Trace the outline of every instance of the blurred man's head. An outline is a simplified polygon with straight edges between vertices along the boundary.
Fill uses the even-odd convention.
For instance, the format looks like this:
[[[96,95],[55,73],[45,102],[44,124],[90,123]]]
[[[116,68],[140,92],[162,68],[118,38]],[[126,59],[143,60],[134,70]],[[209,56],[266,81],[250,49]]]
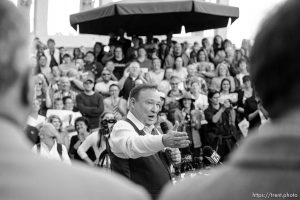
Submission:
[[[271,118],[275,119],[281,117],[288,112],[294,110],[299,107],[300,103],[300,70],[299,63],[300,29],[300,1],[293,1],[288,1],[274,13],[262,24],[261,28],[256,37],[251,56],[250,73],[255,88],[262,101],[264,106],[269,113]]]
[[[32,104],[32,89],[33,87],[30,83],[31,72],[32,68],[29,65],[29,29],[29,25],[26,19],[12,3],[8,1],[0,1],[0,27],[2,27],[0,33],[0,74],[0,112],[3,114],[8,115],[20,124],[24,122]]]

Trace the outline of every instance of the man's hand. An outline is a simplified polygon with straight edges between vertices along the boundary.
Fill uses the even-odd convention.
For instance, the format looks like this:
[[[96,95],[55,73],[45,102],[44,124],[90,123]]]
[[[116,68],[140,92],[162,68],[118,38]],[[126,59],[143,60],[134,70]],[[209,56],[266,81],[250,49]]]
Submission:
[[[177,127],[178,129],[179,124],[180,123],[176,122],[173,128],[173,129],[168,131],[166,135],[165,133],[162,138],[163,145],[166,147],[177,148],[184,148],[188,146],[190,142],[188,139],[187,133],[185,132],[177,132]]]
[[[168,155],[171,159],[173,164],[179,164],[181,161],[181,153],[178,148],[169,148],[166,150]]]

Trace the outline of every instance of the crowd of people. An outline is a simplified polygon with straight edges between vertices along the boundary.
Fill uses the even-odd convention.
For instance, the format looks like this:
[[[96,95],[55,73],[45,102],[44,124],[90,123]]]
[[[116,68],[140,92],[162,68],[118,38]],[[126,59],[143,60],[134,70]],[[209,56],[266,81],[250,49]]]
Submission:
[[[246,49],[235,50],[228,39],[222,42],[221,36],[216,36],[211,47],[207,39],[203,39],[202,47],[196,43],[189,47],[187,43],[180,44],[171,41],[147,40],[142,48],[140,38],[132,37],[133,47],[128,39],[112,37],[109,43],[110,49],[114,49],[113,54],[102,50],[85,52],[81,49],[74,50],[74,55],[70,56],[60,48],[61,52],[56,49],[54,40],[49,39],[47,46],[42,45],[36,38],[37,46],[34,58],[38,62],[34,68],[34,89],[32,83],[32,71],[29,60],[29,25],[20,11],[9,1],[0,1],[0,24],[3,28],[0,32],[0,94],[0,149],[1,199],[96,199],[122,199],[139,200],[157,199],[161,200],[187,199],[192,200],[207,199],[297,198],[299,189],[299,117],[300,113],[299,96],[300,79],[296,77],[299,73],[297,49],[300,43],[296,36],[299,30],[300,1],[289,0],[283,4],[265,20],[257,34],[249,62]],[[219,157],[211,148],[217,151],[227,163],[214,169],[210,175],[200,173],[174,185],[171,182],[170,165],[175,167],[180,165],[190,157],[192,161],[201,160],[201,148],[213,152],[209,160]],[[88,167],[83,163],[73,161],[73,159],[84,162],[93,166],[108,167],[116,173],[110,173],[103,169]],[[30,145],[24,135],[24,126],[27,119],[26,133],[32,144]],[[239,140],[248,134],[252,134],[240,145]],[[228,159],[228,154],[238,145],[238,149]],[[163,73],[163,78],[156,76],[158,72]],[[196,56],[207,58],[199,61]],[[95,59],[101,54],[101,62]],[[163,53],[161,46],[165,46]],[[152,79],[158,82],[153,84]]]
[[[102,123],[105,119],[110,127],[117,121],[126,117],[129,109],[129,93],[135,86],[147,83],[157,85],[160,92],[161,104],[157,118],[156,127],[161,130],[160,123],[165,121],[170,128],[176,121],[180,122],[178,130],[187,132],[191,143],[189,147],[181,149],[182,159],[190,159],[194,167],[198,168],[202,161],[202,147],[211,146],[221,157],[222,161],[226,160],[227,156],[237,145],[240,139],[247,136],[247,132],[257,127],[268,119],[268,113],[263,107],[251,83],[249,72],[249,49],[244,48],[238,49],[228,40],[216,34],[211,44],[208,38],[203,38],[201,43],[195,42],[191,46],[188,42],[180,43],[169,39],[160,41],[156,38],[147,37],[145,43],[141,37],[133,36],[131,40],[125,38],[123,32],[118,36],[111,36],[108,45],[97,42],[91,50],[82,47],[73,49],[72,53],[63,47],[56,48],[54,39],[49,39],[46,45],[41,42],[39,38],[35,38],[34,60],[36,64],[34,68],[34,103],[32,112],[28,119],[26,131],[28,136],[34,144],[42,143],[40,152],[43,156],[46,151],[56,159],[68,160],[60,156],[56,146],[60,143],[67,150],[71,159],[81,160],[93,165],[98,165],[101,159],[106,158],[101,154],[105,152],[105,140],[102,128]],[[54,142],[45,142],[43,134],[38,130],[47,128],[51,123],[57,131],[57,136],[49,135]]]

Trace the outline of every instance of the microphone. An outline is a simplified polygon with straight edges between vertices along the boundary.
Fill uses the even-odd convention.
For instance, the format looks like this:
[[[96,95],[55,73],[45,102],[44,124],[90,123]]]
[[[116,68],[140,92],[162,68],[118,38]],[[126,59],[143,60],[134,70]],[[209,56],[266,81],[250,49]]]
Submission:
[[[163,122],[160,123],[161,131],[162,129],[163,134],[166,134],[169,130],[168,124],[167,123],[163,121]]]
[[[220,158],[221,158],[219,154],[209,146],[205,146],[203,149],[203,154],[206,159],[208,159],[209,162],[214,165],[217,165],[218,163],[222,165],[224,163],[220,162],[219,163]]]

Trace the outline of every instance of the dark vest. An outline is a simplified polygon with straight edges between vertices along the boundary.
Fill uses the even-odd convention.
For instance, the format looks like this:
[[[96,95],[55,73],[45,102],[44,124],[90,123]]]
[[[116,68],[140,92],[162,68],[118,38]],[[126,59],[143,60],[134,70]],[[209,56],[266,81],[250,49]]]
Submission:
[[[171,180],[171,175],[167,161],[165,153],[161,151],[153,155],[146,157],[142,157],[135,159],[123,159],[116,156],[111,152],[110,148],[108,148],[109,155],[111,160],[111,166],[112,170],[118,173],[123,175],[131,180],[136,183],[144,187],[151,195],[153,199],[157,198],[164,185]],[[126,118],[125,121],[131,124],[134,128],[137,133],[142,136],[146,133],[142,130],[140,131],[133,122]]]

